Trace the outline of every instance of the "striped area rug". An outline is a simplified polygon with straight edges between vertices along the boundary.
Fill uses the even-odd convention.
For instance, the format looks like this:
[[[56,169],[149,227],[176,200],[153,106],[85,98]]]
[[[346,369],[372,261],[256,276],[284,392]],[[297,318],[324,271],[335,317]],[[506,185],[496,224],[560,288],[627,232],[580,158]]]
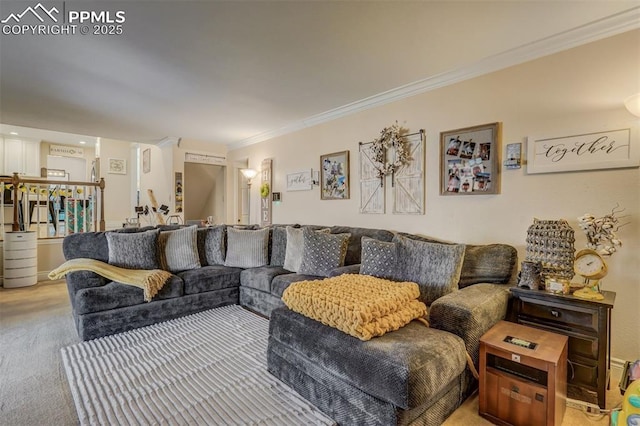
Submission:
[[[237,306],[226,306],[124,333],[77,344],[62,349],[63,361],[81,425],[279,425],[326,425],[334,423],[283,383],[269,374],[266,368],[266,353],[269,321]]]

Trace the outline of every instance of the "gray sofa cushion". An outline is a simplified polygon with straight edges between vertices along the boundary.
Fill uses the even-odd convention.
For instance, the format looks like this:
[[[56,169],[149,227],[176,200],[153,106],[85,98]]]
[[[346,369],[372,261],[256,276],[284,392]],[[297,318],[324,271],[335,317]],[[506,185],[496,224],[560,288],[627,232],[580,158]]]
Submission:
[[[457,289],[457,285],[461,271],[465,249],[464,245],[432,243],[424,241],[413,240],[396,234],[393,241],[397,244],[397,273],[395,279],[402,281],[409,281],[417,283],[420,288],[420,299],[429,306],[437,299]]]
[[[125,307],[149,303],[144,301],[144,291],[140,288],[133,286],[114,282],[110,282],[104,286],[85,288],[78,290],[73,297],[75,300],[74,306],[76,315],[105,311]],[[184,292],[184,284],[181,278],[174,275],[163,287],[153,299],[153,301],[177,298],[183,296]]]
[[[240,282],[242,286],[256,289],[265,292],[270,293],[271,289],[271,283],[274,277],[285,274],[290,274],[290,272],[281,266],[267,266],[263,267],[246,269],[241,272],[240,278]]]
[[[227,251],[225,261],[225,266],[248,268],[264,266],[269,263],[268,254],[269,228],[265,228],[258,230],[239,230],[228,226],[227,231]]]
[[[491,244],[489,245],[467,245],[466,247],[460,280],[459,287],[463,288],[476,283],[483,283],[506,284],[516,277],[517,262],[518,258],[516,249],[510,245],[500,244]]]
[[[273,226],[271,232],[272,236],[271,239],[271,251],[270,266],[282,266],[284,265],[286,250],[287,240],[286,227],[282,226]]]
[[[417,407],[439,392],[466,368],[465,349],[462,339],[453,334],[428,327],[415,321],[396,331],[367,341],[361,341],[342,332],[305,317],[286,308],[273,310],[270,322],[270,337],[304,357],[328,374],[352,384],[364,392],[404,409]]]
[[[386,279],[393,279],[396,275],[397,253],[396,243],[392,242],[385,242],[366,237],[362,237],[362,264],[360,269],[360,273]]]
[[[351,234],[348,245],[344,263],[346,265],[361,264],[361,240],[363,236],[366,236],[381,241],[393,241],[394,233],[390,231],[379,229],[374,229],[354,227],[338,226],[333,226],[330,231],[334,234],[347,233]]]
[[[200,268],[200,262],[197,249],[197,226],[190,226],[179,229],[161,232],[158,239],[160,258],[160,264],[163,269],[174,273],[186,270]]]
[[[304,228],[303,233],[304,242],[303,249],[303,258],[298,272],[302,274],[323,276],[328,278],[333,270],[338,267],[343,266],[349,240],[350,234],[326,234],[314,231]]]
[[[109,232],[105,233],[108,242],[109,264],[125,268],[150,270],[159,268],[158,255],[158,237],[160,231],[156,229],[143,232],[127,233]]]
[[[328,233],[330,232],[329,228],[318,229],[314,229],[311,227],[295,228],[290,226],[286,226],[286,240],[285,261],[284,259],[283,267],[289,271],[297,273],[300,269],[302,263],[304,252],[304,238],[303,233],[304,229],[312,230],[319,233]]]
[[[218,265],[213,265],[185,271],[177,274],[180,277],[184,280],[184,294],[194,294],[240,286],[240,274],[242,269],[233,267],[229,267]]]
[[[201,262],[202,266],[209,265],[224,265],[225,261],[225,232],[226,228],[223,224],[218,226],[208,227],[198,231],[198,232],[203,234],[203,252],[204,256],[201,256]],[[202,257],[204,257],[205,263],[202,263]]]
[[[274,277],[271,283],[271,294],[277,297],[282,297],[283,292],[290,285],[295,282],[303,281],[308,280],[316,280],[323,279],[323,277],[313,275],[297,274],[288,273]]]

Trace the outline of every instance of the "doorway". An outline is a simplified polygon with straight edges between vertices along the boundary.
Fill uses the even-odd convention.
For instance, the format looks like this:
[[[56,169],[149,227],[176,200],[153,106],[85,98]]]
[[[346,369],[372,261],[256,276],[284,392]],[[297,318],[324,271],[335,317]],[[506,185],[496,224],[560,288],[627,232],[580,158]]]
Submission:
[[[183,194],[183,203],[184,219],[185,223],[193,223],[207,220],[209,216],[213,216],[213,223],[221,224],[226,222],[225,190],[226,190],[226,166],[184,162],[184,169]]]

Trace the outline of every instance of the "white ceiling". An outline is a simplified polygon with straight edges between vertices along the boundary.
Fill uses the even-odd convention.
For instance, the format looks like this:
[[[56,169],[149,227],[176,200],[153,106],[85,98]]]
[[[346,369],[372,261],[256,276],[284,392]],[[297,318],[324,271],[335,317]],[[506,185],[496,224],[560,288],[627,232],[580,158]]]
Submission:
[[[640,1],[505,1],[486,2],[326,1],[238,1],[216,2],[171,1],[89,2],[45,2],[47,6],[58,3],[68,11],[77,8],[126,12],[122,35],[0,35],[0,123],[11,125],[154,144],[167,136],[227,144],[232,148],[255,142],[379,104],[449,84],[595,40],[640,27]],[[22,11],[33,2],[1,2],[0,19]]]

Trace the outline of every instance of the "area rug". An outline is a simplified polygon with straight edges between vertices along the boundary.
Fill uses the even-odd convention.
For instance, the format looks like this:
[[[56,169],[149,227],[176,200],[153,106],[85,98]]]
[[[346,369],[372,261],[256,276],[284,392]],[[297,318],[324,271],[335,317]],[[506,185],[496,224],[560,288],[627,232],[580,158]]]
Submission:
[[[143,328],[62,348],[64,365],[81,425],[245,425],[249,424],[272,425],[327,425],[335,423],[266,371],[266,355],[269,321],[238,306],[226,306]]]

